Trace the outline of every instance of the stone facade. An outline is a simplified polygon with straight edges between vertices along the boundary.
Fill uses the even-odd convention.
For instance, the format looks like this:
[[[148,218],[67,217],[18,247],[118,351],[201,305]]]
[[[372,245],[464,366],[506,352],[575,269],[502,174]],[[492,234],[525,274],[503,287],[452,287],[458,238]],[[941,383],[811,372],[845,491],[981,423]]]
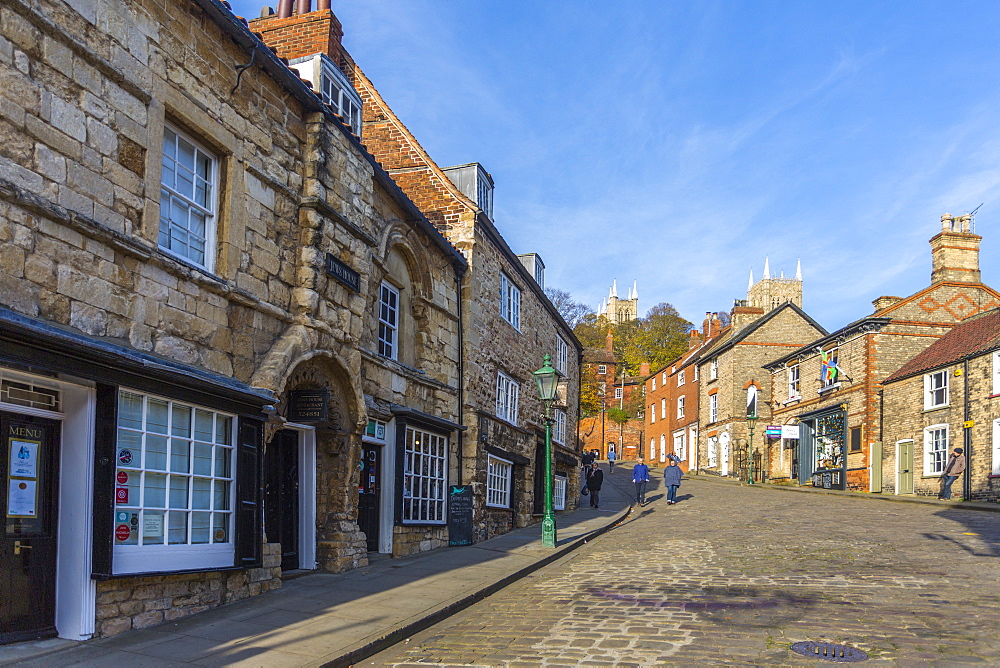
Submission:
[[[709,474],[745,477],[751,451],[750,432],[746,417],[748,389],[753,384],[757,389],[757,426],[752,446],[755,479],[767,468],[768,449],[762,427],[773,422],[771,410],[772,386],[770,375],[761,367],[790,350],[798,348],[805,342],[825,333],[822,327],[810,318],[793,302],[786,302],[764,315],[762,308],[748,307],[739,302],[731,313],[731,324],[721,332],[719,342],[702,354],[698,361],[700,383],[699,396],[699,413],[700,431],[697,456],[699,470]]]
[[[399,189],[344,123],[248,30],[212,3],[195,0],[172,3],[47,0],[36,5],[15,0],[0,10],[0,307],[100,342],[107,342],[276,396],[265,439],[287,426],[291,390],[327,389],[331,399],[328,413],[300,433],[315,433],[315,499],[315,527],[299,527],[315,534],[315,566],[338,572],[367,564],[366,536],[358,526],[358,479],[362,437],[370,418],[392,420],[401,407],[437,421],[437,428],[453,438],[460,418],[460,284],[467,263]],[[98,636],[146,626],[280,586],[273,542],[264,544],[263,566],[236,571],[114,577],[98,585]],[[207,254],[203,264],[164,249],[159,239],[164,142],[173,132],[211,157],[213,174]],[[388,281],[402,293],[396,354],[379,354],[379,286]],[[438,547],[447,538],[444,528],[394,526],[394,555]],[[347,282],[330,274],[331,258],[347,271]],[[553,346],[552,329],[538,335]]]
[[[881,433],[886,415],[881,396],[882,382],[964,319],[1000,306],[1000,294],[980,282],[978,250],[981,237],[969,232],[969,220],[944,214],[941,219],[943,230],[930,240],[932,262],[931,285],[906,298],[883,296],[874,300],[875,312],[768,365],[776,387],[784,387],[774,408],[773,419],[776,424],[794,424],[824,412],[840,412],[844,415],[846,466],[846,487],[857,490],[879,492],[887,482],[880,458],[893,456]],[[825,388],[820,376],[821,358],[819,349],[828,352],[838,350],[838,364],[842,369],[839,381]],[[797,365],[802,390],[798,399],[789,398],[787,390],[788,375]],[[777,477],[792,477],[791,461],[784,461],[781,469],[771,471]],[[800,484],[808,483],[802,470]],[[810,455],[796,457],[801,462]]]
[[[968,319],[911,361],[884,383],[883,400],[883,455],[881,461],[881,492],[888,494],[938,495],[941,488],[941,467],[955,447],[962,447],[967,457],[969,475],[969,495],[963,492],[965,480],[960,477],[953,485],[953,496],[970,500],[1000,502],[1000,352],[1000,311],[994,310]],[[928,395],[931,375],[935,375],[944,388],[943,402],[934,402]],[[937,457],[932,453],[936,444],[939,448]]]
[[[513,465],[509,509],[488,509],[477,501],[475,523],[477,541],[516,526],[526,526],[540,510],[540,443],[544,443],[544,409],[535,389],[532,372],[542,364],[543,355],[548,353],[569,382],[559,402],[566,435],[555,440],[556,471],[569,477],[568,488],[576,484],[577,466],[566,463],[577,453],[575,442],[581,346],[544,293],[536,278],[510,249],[492,219],[491,205],[478,202],[476,189],[465,193],[431,158],[340,43],[341,26],[329,9],[286,16],[269,16],[250,23],[281,56],[296,58],[318,54],[352,83],[362,102],[364,145],[426,216],[469,261],[469,274],[461,285],[462,328],[461,421],[468,429],[458,437],[455,483],[472,485],[475,497],[486,496],[488,455],[504,458]],[[498,391],[501,375],[519,388],[515,416],[497,417]],[[517,295],[517,315],[501,313],[501,287]],[[314,79],[314,87],[321,88],[322,82]]]

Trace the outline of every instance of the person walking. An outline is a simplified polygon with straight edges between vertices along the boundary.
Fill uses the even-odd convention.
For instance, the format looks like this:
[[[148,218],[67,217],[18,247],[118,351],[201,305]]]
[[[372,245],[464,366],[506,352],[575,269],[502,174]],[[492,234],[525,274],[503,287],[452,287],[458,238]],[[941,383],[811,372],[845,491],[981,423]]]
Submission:
[[[609,465],[609,473],[613,473],[616,459],[617,456],[615,450],[609,450],[607,458]]]
[[[678,466],[676,461],[671,458],[664,472],[664,484],[667,489],[667,505],[674,505],[676,502],[676,494],[681,482],[683,470]]]
[[[594,508],[599,508],[599,495],[603,482],[603,472],[599,467],[597,462],[593,462],[588,473],[586,485],[589,492],[590,500],[590,506]]]
[[[950,456],[946,467],[943,473],[941,493],[937,496],[939,500],[951,500],[951,488],[956,479],[963,474],[966,468],[966,461],[963,448],[955,448],[952,455]]]
[[[582,485],[581,492],[586,489],[586,482],[591,470],[591,466],[595,459],[595,455],[590,451],[585,449],[581,458],[581,475]]]
[[[635,485],[637,502],[640,506],[644,505],[646,488],[649,478],[649,470],[642,457],[639,457],[637,463],[633,469],[632,480]]]

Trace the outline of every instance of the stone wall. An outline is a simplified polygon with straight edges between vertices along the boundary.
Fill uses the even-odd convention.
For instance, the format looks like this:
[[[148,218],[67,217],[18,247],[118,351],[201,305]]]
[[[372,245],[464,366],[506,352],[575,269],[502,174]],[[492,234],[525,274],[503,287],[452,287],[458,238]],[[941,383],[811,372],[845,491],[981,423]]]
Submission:
[[[129,630],[146,628],[185,617],[222,605],[280,588],[280,544],[265,543],[263,547],[263,562],[261,568],[205,573],[192,573],[161,576],[118,578],[97,582],[96,637],[110,637]]]

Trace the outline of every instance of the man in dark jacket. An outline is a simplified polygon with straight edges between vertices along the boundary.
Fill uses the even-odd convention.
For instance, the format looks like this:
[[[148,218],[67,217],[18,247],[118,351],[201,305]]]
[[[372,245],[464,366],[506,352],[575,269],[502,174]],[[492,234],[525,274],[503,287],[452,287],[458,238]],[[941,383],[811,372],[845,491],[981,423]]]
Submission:
[[[664,484],[667,489],[667,501],[668,505],[672,505],[676,503],[676,493],[681,483],[682,475],[682,471],[674,459],[670,459],[669,463],[664,472]]]
[[[632,480],[635,484],[636,494],[636,501],[640,506],[644,505],[646,488],[649,478],[649,470],[642,457],[639,457],[637,463],[634,467]]]
[[[962,475],[966,468],[966,460],[963,448],[955,448],[949,459],[942,476],[942,488],[938,498],[944,500],[951,500],[951,488],[956,479]]]
[[[595,461],[588,473],[586,485],[590,496],[590,507],[599,508],[599,495],[603,482],[603,472],[599,467]]]

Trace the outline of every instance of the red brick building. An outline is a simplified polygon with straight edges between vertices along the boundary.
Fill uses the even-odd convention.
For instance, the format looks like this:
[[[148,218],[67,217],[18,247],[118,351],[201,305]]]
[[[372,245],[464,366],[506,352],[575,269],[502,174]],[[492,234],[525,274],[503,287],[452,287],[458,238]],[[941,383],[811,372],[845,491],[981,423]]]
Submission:
[[[700,383],[698,361],[703,353],[717,341],[723,331],[720,321],[715,313],[707,313],[701,330],[694,329],[690,332],[689,347],[687,352],[645,378],[645,392],[646,400],[644,453],[651,463],[664,464],[671,453],[679,457],[681,469],[697,468],[697,461],[694,453],[698,437],[699,405],[698,392]]]
[[[619,362],[613,350],[613,336],[609,331],[604,348],[585,348],[583,356],[584,376],[596,380],[600,404],[599,413],[581,419],[579,429],[580,448],[587,451],[598,450],[602,459],[606,458],[609,451],[614,449],[619,459],[634,460],[640,455],[643,441],[644,419],[637,409],[634,416],[622,425],[608,419],[608,411],[614,408],[638,407],[642,405],[636,395],[643,392],[642,376],[648,373],[648,365],[643,365],[639,377],[626,374],[624,365]]]

